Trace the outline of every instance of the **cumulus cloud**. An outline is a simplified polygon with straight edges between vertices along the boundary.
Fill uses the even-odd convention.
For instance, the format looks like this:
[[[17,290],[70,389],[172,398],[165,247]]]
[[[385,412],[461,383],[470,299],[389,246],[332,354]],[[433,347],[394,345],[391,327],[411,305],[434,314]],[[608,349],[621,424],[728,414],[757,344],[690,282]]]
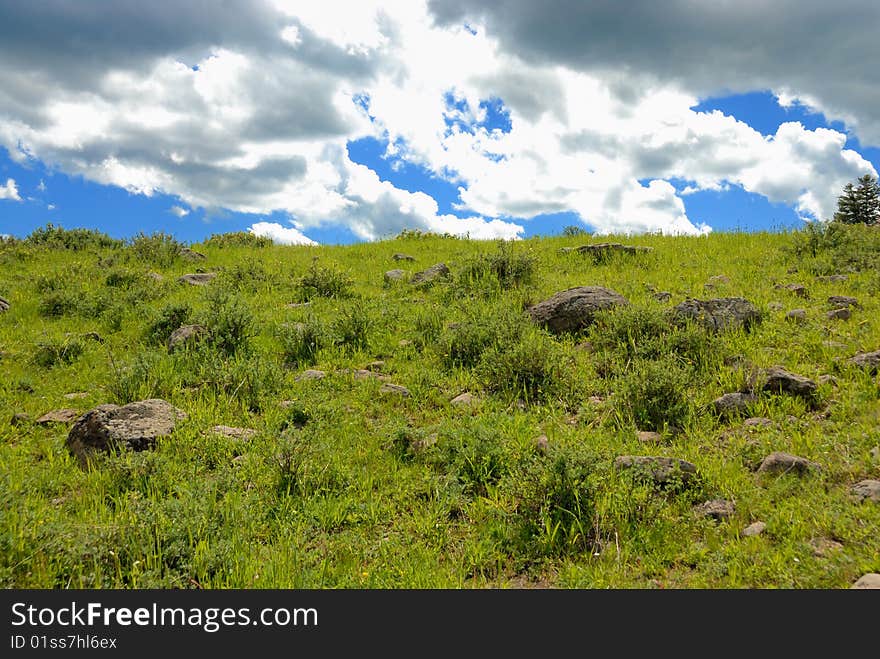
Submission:
[[[278,244],[287,245],[317,245],[318,243],[310,239],[295,228],[291,227],[286,227],[278,223],[262,221],[253,224],[249,229],[252,234],[262,237],[268,237]]]
[[[8,178],[4,186],[0,186],[0,199],[3,199],[15,201],[22,201],[17,188],[16,183],[12,178]]]
[[[810,2],[742,3],[638,2],[626,13],[613,3],[515,2],[498,5],[478,0],[387,3],[376,0],[357,2],[235,1],[220,10],[205,0],[174,7],[122,0],[99,10],[82,2],[10,3],[0,4],[0,143],[16,159],[38,158],[61,171],[145,195],[171,194],[183,203],[169,210],[182,218],[189,207],[261,214],[283,211],[296,219],[293,227],[260,221],[251,228],[277,240],[302,244],[309,228],[343,225],[361,239],[374,240],[411,228],[484,238],[518,238],[531,217],[570,210],[599,232],[706,233],[708,227],[687,217],[682,194],[734,185],[794,207],[805,217],[829,217],[842,184],[874,168],[859,154],[845,148],[844,134],[787,123],[769,138],[731,117],[692,109],[707,92],[771,88],[783,103],[802,102],[847,119],[867,142],[876,131],[877,70],[868,66],[851,75],[856,52],[874,47],[877,3],[861,3],[858,22],[839,18],[847,12]],[[443,212],[428,193],[400,189],[348,157],[347,143],[366,136],[388,141],[388,159],[415,165],[459,188],[453,214]],[[492,98],[510,121],[503,129],[489,125],[487,103]],[[671,179],[686,181],[685,190],[675,191]]]

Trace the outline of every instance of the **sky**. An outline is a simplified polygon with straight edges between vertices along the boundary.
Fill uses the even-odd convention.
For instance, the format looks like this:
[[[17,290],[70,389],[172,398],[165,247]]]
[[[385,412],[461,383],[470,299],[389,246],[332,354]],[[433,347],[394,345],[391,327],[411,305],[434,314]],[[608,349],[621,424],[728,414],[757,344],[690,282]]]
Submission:
[[[880,3],[875,0],[597,1],[565,0],[404,0],[399,1],[189,0],[185,3],[81,0],[0,1],[0,234],[23,237],[43,225],[94,228],[120,238],[161,231],[192,243],[216,233],[247,230],[285,244],[341,244],[390,238],[406,228],[496,240],[555,234],[571,224],[596,235],[652,233],[698,235],[721,231],[787,230],[832,217],[844,184],[880,170]]]

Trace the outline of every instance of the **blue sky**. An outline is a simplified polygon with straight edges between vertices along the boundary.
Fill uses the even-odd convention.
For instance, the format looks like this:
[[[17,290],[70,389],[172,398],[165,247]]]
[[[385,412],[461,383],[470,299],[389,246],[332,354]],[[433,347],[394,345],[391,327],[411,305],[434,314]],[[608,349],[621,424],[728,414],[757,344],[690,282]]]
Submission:
[[[800,69],[743,74],[736,57],[717,45],[717,84],[688,59],[667,81],[663,64],[649,52],[623,64],[646,75],[623,78],[584,62],[583,44],[549,40],[556,23],[531,31],[530,6],[518,5],[502,24],[477,2],[433,4],[388,15],[380,5],[362,4],[345,26],[331,8],[293,11],[256,3],[242,15],[212,25],[210,17],[183,15],[180,33],[136,2],[105,18],[125,30],[154,31],[112,70],[81,52],[67,52],[98,27],[88,15],[68,17],[70,43],[44,42],[39,58],[28,51],[34,42],[0,37],[0,55],[34,80],[62,57],[71,70],[60,84],[35,90],[8,71],[1,73],[0,116],[0,233],[22,237],[44,224],[98,229],[118,238],[161,231],[195,243],[214,233],[254,229],[285,242],[349,243],[392,236],[404,228],[464,233],[483,238],[552,235],[573,224],[598,233],[656,231],[674,233],[779,230],[802,227],[805,218],[828,217],[842,184],[867,171],[880,171],[880,139],[860,80],[829,103],[823,80]],[[46,8],[0,7],[0,22],[35,27],[59,19]],[[701,18],[708,31],[723,31],[723,18],[710,13]],[[109,59],[126,48],[122,41],[97,43]],[[514,45],[505,30],[521,18],[525,22]],[[211,35],[211,45],[192,48],[201,30]],[[445,46],[450,57],[438,60],[426,49]],[[589,11],[571,10],[571,20],[590,20]],[[664,17],[646,16],[662,33]],[[433,24],[426,23],[419,12],[433,13]],[[589,52],[600,62],[609,52]],[[276,39],[258,41],[249,31]],[[512,58],[529,56],[526,68]],[[267,72],[256,84],[253,71]],[[15,90],[31,96],[20,103]],[[775,14],[754,19],[774,22]]]

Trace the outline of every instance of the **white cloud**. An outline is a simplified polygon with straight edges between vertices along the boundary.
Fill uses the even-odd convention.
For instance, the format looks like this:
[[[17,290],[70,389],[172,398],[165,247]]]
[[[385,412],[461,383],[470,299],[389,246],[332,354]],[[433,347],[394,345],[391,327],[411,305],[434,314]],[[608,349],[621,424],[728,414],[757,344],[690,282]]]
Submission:
[[[310,239],[295,228],[289,227],[285,227],[281,224],[263,221],[255,223],[249,228],[250,232],[257,236],[269,237],[273,242],[284,245],[315,245],[319,244]]]
[[[53,204],[48,204],[46,209],[50,211],[55,210],[56,206]]]
[[[16,183],[12,178],[8,178],[6,182],[5,186],[0,186],[0,199],[4,199],[16,201],[22,201],[17,188]]]
[[[37,191],[44,192],[48,189],[47,188],[43,179],[40,179],[40,181],[37,187]]]
[[[175,215],[179,218],[183,218],[191,212],[183,207],[177,205],[173,205],[169,210],[169,212]]]

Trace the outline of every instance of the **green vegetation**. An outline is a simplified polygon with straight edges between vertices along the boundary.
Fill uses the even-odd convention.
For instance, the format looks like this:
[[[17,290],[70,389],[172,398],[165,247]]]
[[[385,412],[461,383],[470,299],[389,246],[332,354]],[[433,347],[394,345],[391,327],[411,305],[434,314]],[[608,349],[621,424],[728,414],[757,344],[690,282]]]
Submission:
[[[634,588],[846,588],[865,572],[880,572],[880,504],[854,501],[849,488],[861,479],[880,477],[880,380],[845,361],[855,353],[880,350],[880,232],[867,224],[812,224],[797,232],[680,237],[640,236],[620,240],[654,250],[595,260],[560,248],[616,240],[569,230],[563,236],[504,243],[474,241],[413,231],[371,245],[282,247],[244,233],[213,236],[191,250],[163,233],[120,242],[96,232],[45,227],[23,240],[0,240],[0,296],[11,304],[0,316],[0,582],[5,588],[456,588],[489,587]],[[160,397],[188,414],[154,450],[103,455],[84,469],[64,446],[71,423],[35,423],[48,411],[134,401]],[[593,326],[579,334],[554,335],[530,321],[529,306],[574,286],[607,286],[631,304],[597,314]],[[699,326],[673,321],[669,311],[686,297],[745,297],[759,308],[765,319],[750,329],[709,333]],[[746,390],[758,370],[776,365],[819,382],[815,399],[757,391],[749,409],[770,423],[743,424],[743,415],[714,414],[711,403],[722,394]],[[614,465],[621,455],[676,457],[695,464],[700,478],[682,487],[658,486]],[[773,451],[792,453],[822,465],[818,474],[757,477],[756,468]],[[383,280],[383,272],[400,268],[412,274],[443,261],[452,273],[427,287]],[[735,501],[735,513],[720,522],[698,514],[695,507],[711,498]],[[172,332],[189,323],[203,326],[204,338],[170,351]],[[828,319],[830,295],[857,298],[849,319]],[[218,274],[203,286],[181,283],[177,278],[198,271]],[[218,424],[255,431],[247,440],[211,432]],[[760,536],[742,534],[756,520],[767,524]],[[794,308],[806,310],[798,323],[785,317]],[[451,403],[467,391],[471,401]],[[394,261],[397,252],[416,261]]]

